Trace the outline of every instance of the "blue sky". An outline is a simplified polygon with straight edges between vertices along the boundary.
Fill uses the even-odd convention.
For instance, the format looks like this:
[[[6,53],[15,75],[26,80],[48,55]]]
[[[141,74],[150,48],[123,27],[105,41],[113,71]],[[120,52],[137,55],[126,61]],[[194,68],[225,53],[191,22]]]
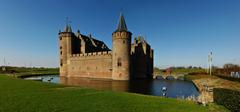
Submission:
[[[240,12],[240,0],[144,0],[57,0],[0,0],[0,65],[2,65],[4,57],[10,65],[21,66],[56,67],[59,65],[58,48],[58,31],[63,29],[66,23],[66,17],[69,17],[72,22],[71,25],[74,32],[80,29],[80,32],[87,35],[91,33],[96,38],[104,41],[111,49],[112,45],[111,34],[116,28],[120,12],[123,12],[129,30],[133,33],[133,37],[140,35],[145,36],[146,40],[151,44],[154,51],[154,65],[163,68],[171,66],[190,66],[188,65],[207,67],[207,55],[211,50],[213,53],[213,65],[221,66],[225,63],[231,63],[240,64]]]

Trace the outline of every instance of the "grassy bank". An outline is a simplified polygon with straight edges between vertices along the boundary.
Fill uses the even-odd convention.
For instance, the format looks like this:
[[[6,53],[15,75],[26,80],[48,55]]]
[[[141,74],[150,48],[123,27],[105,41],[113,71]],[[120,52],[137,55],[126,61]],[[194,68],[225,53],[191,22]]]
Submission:
[[[172,69],[171,74],[182,74],[197,73],[201,73],[206,72],[205,69],[199,68],[172,68],[171,71]],[[155,67],[154,70],[154,74],[158,75],[167,74],[166,70],[167,71],[168,70],[164,69],[160,69]]]
[[[102,91],[90,89],[75,87],[68,87],[60,85],[30,81],[23,80],[10,77],[2,75],[0,75],[0,111],[4,112],[21,111],[26,111],[28,112],[33,111],[44,112],[69,111],[67,112],[76,111],[90,112],[93,111],[116,112],[179,112],[199,112],[220,111],[224,111],[224,108],[213,104],[207,107],[200,106],[192,102],[174,99],[149,96],[127,93],[116,92],[106,91]]]
[[[204,83],[211,87],[216,88],[223,88],[236,90],[240,90],[240,83],[238,82],[225,79],[221,78],[217,76],[212,75],[212,76],[204,74],[197,74],[193,75],[187,75],[184,77],[188,80],[190,80],[194,81],[194,80],[199,82]]]
[[[224,105],[229,109],[235,112],[235,111],[237,108],[239,109],[238,105],[239,101],[235,98],[238,98],[239,96],[240,86],[240,83],[236,81],[234,81],[224,78],[219,77],[219,76],[203,74],[195,74],[193,75],[187,75],[184,77],[188,80],[192,80],[198,89],[200,93],[199,100],[200,98],[201,102],[216,102],[219,104]],[[209,91],[209,89],[213,89],[213,91]],[[215,99],[214,97],[215,95]],[[232,98],[234,99],[231,99]]]
[[[8,66],[7,68],[6,66],[4,71],[3,71],[1,66],[0,68],[0,74],[7,74],[11,76],[18,77],[26,77],[30,76],[45,75],[54,75],[59,74],[59,68],[34,68],[18,67],[12,67]]]

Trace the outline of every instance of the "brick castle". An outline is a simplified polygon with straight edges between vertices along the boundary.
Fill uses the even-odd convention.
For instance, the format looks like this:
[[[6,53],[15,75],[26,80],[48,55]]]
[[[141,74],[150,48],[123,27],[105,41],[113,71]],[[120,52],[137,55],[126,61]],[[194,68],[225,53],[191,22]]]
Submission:
[[[105,43],[101,41],[94,38],[90,35],[88,36],[81,34],[79,30],[74,34],[72,31],[71,26],[67,24],[63,32],[59,31],[60,65],[60,76],[67,77],[78,77],[99,78],[103,78],[117,80],[128,80],[134,78],[152,78],[153,70],[153,50],[149,44],[140,36],[134,38],[134,42],[131,43],[132,38],[132,34],[127,28],[123,15],[121,13],[117,29],[112,34],[112,50],[109,49]]]

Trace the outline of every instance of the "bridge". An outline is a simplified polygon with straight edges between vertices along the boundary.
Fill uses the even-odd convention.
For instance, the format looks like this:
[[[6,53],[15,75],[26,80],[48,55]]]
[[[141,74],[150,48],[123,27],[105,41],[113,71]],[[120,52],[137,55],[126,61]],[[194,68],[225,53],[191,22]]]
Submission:
[[[152,77],[155,79],[174,79],[185,78],[183,77],[187,74],[157,74]]]

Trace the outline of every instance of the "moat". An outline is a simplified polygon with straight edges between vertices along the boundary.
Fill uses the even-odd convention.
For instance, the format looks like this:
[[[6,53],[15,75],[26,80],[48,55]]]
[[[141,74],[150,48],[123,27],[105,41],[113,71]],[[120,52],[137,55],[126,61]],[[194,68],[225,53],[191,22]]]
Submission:
[[[181,80],[172,79],[172,80],[157,79],[153,80],[141,79],[130,81],[122,81],[110,80],[100,79],[80,78],[68,78],[60,77],[57,75],[51,75],[47,76],[42,76],[28,77],[31,78],[40,78],[44,79],[41,81],[45,82],[49,82],[54,83],[67,85],[84,87],[96,89],[101,90],[108,90],[119,91],[135,93],[158,96],[162,96],[163,94],[162,88],[165,87],[167,88],[166,95],[168,97],[176,98],[179,97],[198,96],[199,94],[198,90],[196,88],[192,82]]]

